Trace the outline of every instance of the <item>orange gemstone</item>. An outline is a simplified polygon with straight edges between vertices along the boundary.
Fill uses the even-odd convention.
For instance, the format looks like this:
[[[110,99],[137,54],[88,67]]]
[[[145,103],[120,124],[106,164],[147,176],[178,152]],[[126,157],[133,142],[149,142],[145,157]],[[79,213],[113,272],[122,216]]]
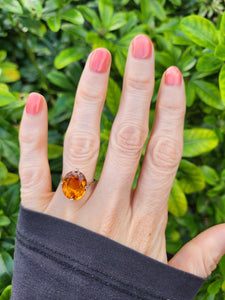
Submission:
[[[85,193],[87,188],[87,181],[83,173],[78,170],[74,170],[76,171],[72,171],[66,174],[62,181],[62,189],[65,196],[71,200],[77,200],[81,198]]]

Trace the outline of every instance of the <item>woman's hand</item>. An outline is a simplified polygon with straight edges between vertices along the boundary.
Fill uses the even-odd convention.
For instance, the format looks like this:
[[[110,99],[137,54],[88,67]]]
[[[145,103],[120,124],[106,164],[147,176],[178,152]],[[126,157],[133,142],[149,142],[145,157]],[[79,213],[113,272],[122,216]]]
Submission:
[[[168,197],[182,156],[183,146],[183,127],[186,107],[184,82],[180,71],[175,67],[168,68],[163,75],[158,95],[153,129],[149,140],[136,189],[132,191],[132,185],[144,145],[148,135],[149,109],[154,87],[154,48],[149,38],[143,34],[134,38],[129,48],[121,98],[119,109],[112,128],[107,154],[100,180],[91,185],[83,197],[77,201],[70,201],[63,194],[60,183],[55,193],[51,190],[51,178],[47,154],[47,126],[48,122],[46,101],[40,94],[34,93],[29,95],[22,119],[19,136],[21,149],[21,155],[19,169],[21,181],[21,193],[22,205],[27,208],[57,217],[74,223],[105,236],[157,260],[175,267],[202,277],[207,277],[212,271],[225,251],[225,224],[218,225],[204,232],[183,247],[171,260],[167,262],[165,234],[168,211]],[[89,56],[78,86],[73,113],[64,141],[63,166],[62,175],[77,168],[85,174],[88,182],[92,182],[94,178],[100,143],[100,120],[106,94],[111,60],[110,52],[102,47],[93,51]]]

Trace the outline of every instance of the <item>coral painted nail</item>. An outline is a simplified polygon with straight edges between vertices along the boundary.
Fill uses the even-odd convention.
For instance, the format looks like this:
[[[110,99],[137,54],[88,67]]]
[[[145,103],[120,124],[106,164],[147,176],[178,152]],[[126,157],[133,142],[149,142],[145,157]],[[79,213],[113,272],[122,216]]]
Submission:
[[[132,51],[133,57],[142,59],[146,59],[151,57],[152,51],[152,44],[150,39],[145,35],[139,35],[135,37],[132,42]]]
[[[35,115],[39,113],[41,111],[42,107],[43,99],[42,95],[41,95],[37,93],[32,93],[30,94],[29,95],[26,104],[26,113],[33,115]]]
[[[177,67],[173,66],[172,66],[168,68],[165,73],[165,82],[167,85],[174,86],[179,86],[181,84],[182,80],[182,75],[180,71]]]
[[[110,56],[110,52],[107,50],[103,48],[99,48],[95,50],[94,50],[92,54],[91,55],[89,66],[92,72],[93,71],[98,73],[102,73],[106,72],[109,66],[111,58]]]

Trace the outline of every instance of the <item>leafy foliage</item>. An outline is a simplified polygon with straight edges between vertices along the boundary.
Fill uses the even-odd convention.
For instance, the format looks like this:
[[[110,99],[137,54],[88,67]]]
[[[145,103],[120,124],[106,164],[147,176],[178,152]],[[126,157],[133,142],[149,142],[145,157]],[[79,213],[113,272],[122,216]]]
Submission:
[[[157,93],[161,77],[167,66],[176,65],[182,72],[186,87],[187,112],[185,122],[183,157],[169,199],[169,216],[166,234],[168,251],[174,253],[186,242],[205,229],[217,223],[225,222],[225,141],[224,137],[225,129],[225,15],[221,1],[195,0],[106,0],[87,1],[57,0],[19,0],[0,0],[0,193],[0,286],[1,300],[10,298],[15,235],[20,199],[20,186],[18,174],[19,151],[18,136],[19,125],[28,93],[34,91],[44,94],[48,102],[49,116],[49,141],[48,152],[52,176],[53,188],[56,189],[61,175],[63,137],[72,113],[75,92],[86,60],[90,52],[97,47],[106,47],[112,53],[112,65],[106,101],[101,121],[101,147],[95,176],[98,180],[103,165],[112,124],[118,108],[128,48],[131,41],[137,34],[146,33],[154,43],[156,58],[156,85],[153,97],[149,123],[151,130]],[[203,286],[196,299],[225,299],[225,256],[217,268]],[[140,169],[139,165],[133,187],[134,189]],[[145,145],[140,162],[140,166],[145,152]]]

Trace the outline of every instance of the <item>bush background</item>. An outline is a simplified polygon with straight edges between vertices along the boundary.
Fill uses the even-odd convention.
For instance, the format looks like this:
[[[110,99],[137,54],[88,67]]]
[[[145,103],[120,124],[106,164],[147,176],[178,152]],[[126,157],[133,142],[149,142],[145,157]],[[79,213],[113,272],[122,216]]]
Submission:
[[[216,0],[211,1],[205,0],[101,0],[97,1],[47,0],[0,0],[0,221],[0,300],[10,299],[16,224],[20,201],[20,184],[18,174],[19,151],[18,136],[19,125],[28,94],[33,91],[42,93],[48,102],[49,116],[49,139],[48,152],[52,174],[53,190],[57,187],[61,175],[63,138],[72,112],[74,97],[81,73],[88,55],[94,48],[103,47],[109,49],[112,55],[112,64],[106,102],[101,121],[101,146],[95,178],[98,180],[106,153],[110,130],[119,104],[124,70],[128,48],[132,38],[141,33],[147,34],[153,40],[156,56],[156,83],[151,108],[149,124],[151,130],[157,93],[161,77],[166,68],[172,65],[179,67],[185,80],[186,87],[187,109],[184,136],[184,152],[169,200],[169,218],[166,232],[168,252],[175,253],[188,241],[206,228],[225,221],[225,156],[224,152],[225,118],[225,26],[224,1]],[[225,256],[217,268],[207,280],[195,299],[225,299]],[[139,166],[133,186],[134,188],[140,170]],[[140,166],[145,151],[144,148]]]

